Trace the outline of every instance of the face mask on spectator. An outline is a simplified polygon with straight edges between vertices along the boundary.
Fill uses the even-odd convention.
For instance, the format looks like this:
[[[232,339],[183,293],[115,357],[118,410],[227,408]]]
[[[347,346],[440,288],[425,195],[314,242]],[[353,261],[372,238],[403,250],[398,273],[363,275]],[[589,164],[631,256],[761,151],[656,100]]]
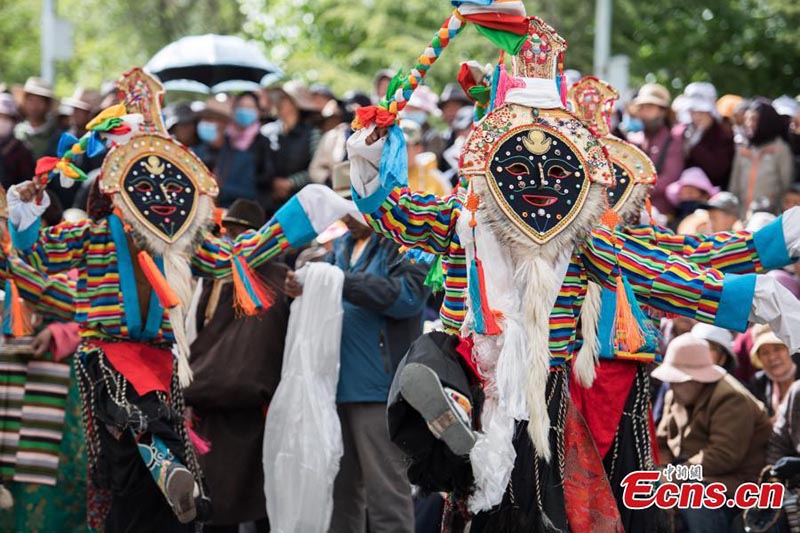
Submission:
[[[643,131],[644,125],[641,120],[630,115],[626,115],[623,120],[621,126],[626,132],[631,133],[635,133]]]
[[[423,111],[403,111],[402,119],[410,120],[422,126],[427,122],[427,113]]]
[[[200,121],[197,126],[197,133],[200,140],[206,143],[211,143],[215,142],[218,138],[219,133],[217,127],[217,126],[214,122],[206,121]]]
[[[236,123],[240,126],[245,128],[255,123],[258,119],[258,114],[257,110],[250,108],[243,107],[239,107],[234,109],[234,119]]]
[[[0,138],[4,138],[11,134],[14,124],[10,118],[6,117],[0,117]]]

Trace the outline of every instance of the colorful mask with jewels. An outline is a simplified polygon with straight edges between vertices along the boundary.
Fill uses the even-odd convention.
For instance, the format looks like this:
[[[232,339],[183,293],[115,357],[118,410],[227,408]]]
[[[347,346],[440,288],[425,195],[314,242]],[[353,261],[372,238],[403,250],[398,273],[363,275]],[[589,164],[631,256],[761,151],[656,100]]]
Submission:
[[[556,86],[556,74],[566,43],[552,28],[536,17],[530,17],[528,39],[511,63],[514,78],[509,82],[501,78],[500,87],[510,87],[506,94],[497,95],[494,101],[505,102],[487,114],[470,133],[462,153],[461,173],[472,179],[485,179],[492,197],[503,214],[521,231],[536,244],[543,245],[558,235],[574,222],[585,206],[592,183],[613,186],[613,172],[602,146],[581,120],[563,107]],[[538,100],[548,103],[537,108],[513,102],[512,90],[530,91],[529,82],[545,88]]]
[[[134,69],[123,76],[119,83],[126,108],[131,112],[139,112],[144,116],[143,133],[136,134],[127,143],[114,147],[104,160],[101,185],[102,192],[113,195],[118,194],[127,212],[139,223],[135,229],[168,244],[176,242],[191,225],[196,213],[201,195],[215,196],[217,192],[216,182],[204,164],[188,149],[168,136],[161,119],[160,102],[163,89],[155,79],[138,69]]]

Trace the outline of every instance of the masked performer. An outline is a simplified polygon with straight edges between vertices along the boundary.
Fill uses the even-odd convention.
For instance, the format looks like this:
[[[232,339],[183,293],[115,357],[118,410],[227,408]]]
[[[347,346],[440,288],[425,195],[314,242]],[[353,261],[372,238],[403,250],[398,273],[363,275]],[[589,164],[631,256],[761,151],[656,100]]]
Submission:
[[[558,81],[565,41],[539,18],[523,16],[520,3],[504,2],[482,7],[465,2],[445,24],[408,77],[399,76],[390,87],[390,97],[377,108],[362,110],[358,118],[364,128],[348,140],[356,204],[375,230],[403,244],[443,256],[445,297],[441,317],[448,330],[471,338],[474,345],[470,358],[483,382],[484,404],[472,421],[480,429],[473,447],[466,432],[450,430],[464,423],[458,416],[446,416],[453,399],[467,412],[470,406],[460,397],[444,391],[436,374],[408,363],[396,377],[402,397],[428,422],[428,427],[456,453],[468,451],[474,482],[469,499],[473,531],[617,530],[622,526],[598,456],[582,418],[567,397],[567,366],[577,349],[577,323],[589,280],[617,294],[615,338],[622,349],[637,349],[644,341],[630,304],[634,297],[652,307],[742,331],[752,310],[758,320],[756,277],[727,275],[713,269],[703,270],[656,247],[634,241],[613,230],[618,218],[607,208],[606,187],[613,184],[613,170],[598,139],[575,116],[564,109]],[[469,181],[469,193],[440,198],[411,192],[404,184],[402,141],[393,119],[432,62],[465,21],[474,21],[482,32],[512,55],[512,77],[501,63],[495,74],[492,108],[471,131],[461,155],[461,172]]]
[[[587,423],[603,460],[626,531],[654,531],[658,526],[658,508],[633,511],[623,505],[621,482],[630,471],[654,469],[651,435],[650,385],[647,364],[660,360],[657,338],[652,333],[643,346],[632,352],[617,350],[612,332],[616,293],[590,283],[582,313],[583,324],[582,335],[584,343],[577,361],[587,362],[599,356],[600,366],[582,364],[575,367],[575,380],[570,380],[570,395]],[[796,228],[798,213],[790,213],[758,232],[727,232],[710,235],[677,235],[657,225],[628,226],[628,222],[637,223],[643,213],[648,214],[648,191],[656,180],[655,166],[638,147],[612,135],[609,129],[610,114],[619,93],[605,82],[590,76],[581,79],[568,90],[570,108],[593,130],[607,150],[615,172],[616,184],[607,191],[609,204],[621,217],[624,232],[679,255],[696,264],[735,274],[758,273],[790,263],[789,250],[797,246],[800,228]],[[599,319],[587,315],[593,310],[600,312]],[[653,333],[657,330],[652,324],[648,330]]]
[[[94,118],[84,139],[62,138],[59,157],[39,161],[36,182],[23,184],[9,191],[9,203],[19,211],[19,224],[14,228],[21,255],[37,271],[48,276],[72,268],[79,270],[75,306],[83,340],[77,359],[92,480],[113,494],[106,524],[107,530],[189,530],[197,512],[195,497],[203,492],[199,469],[183,420],[183,389],[191,380],[184,326],[184,312],[190,301],[192,276],[233,277],[238,309],[252,315],[269,306],[269,294],[250,270],[291,247],[305,243],[350,209],[347,202],[325,187],[309,187],[300,192],[260,229],[243,233],[234,239],[214,237],[210,232],[217,186],[209,171],[188,149],[169,138],[162,122],[160,103],[163,90],[158,82],[139,69],[133,69],[118,81],[124,102]],[[48,202],[34,199],[49,175],[58,174],[63,183],[83,178],[70,159],[74,154],[97,150],[100,143],[110,145],[99,179],[99,191],[113,202],[113,212],[100,220],[65,223],[39,231],[38,218]]]

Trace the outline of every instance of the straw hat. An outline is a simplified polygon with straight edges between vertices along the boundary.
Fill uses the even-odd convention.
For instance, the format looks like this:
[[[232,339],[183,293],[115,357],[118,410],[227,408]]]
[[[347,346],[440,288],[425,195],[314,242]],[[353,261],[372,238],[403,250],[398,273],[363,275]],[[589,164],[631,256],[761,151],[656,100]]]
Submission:
[[[292,80],[285,83],[277,92],[282,95],[288,97],[300,111],[316,112],[320,112],[322,108],[317,99],[314,98],[314,94],[301,82],[296,80]]]
[[[723,368],[713,364],[709,345],[707,341],[699,338],[690,333],[686,333],[677,337],[668,345],[664,360],[661,365],[652,372],[652,376],[663,382],[672,383],[680,383],[692,381],[703,383],[711,383],[716,382],[723,378],[727,373]]]
[[[222,120],[228,122],[233,120],[233,113],[230,100],[221,101],[212,97],[207,100],[204,104],[197,106],[193,105],[191,108],[199,119],[208,118]]]
[[[54,93],[51,85],[44,79],[37,77],[29,77],[26,82],[23,89],[25,93],[39,96],[50,99],[54,98]]]
[[[670,108],[671,100],[669,91],[663,86],[659,84],[651,83],[653,84],[646,84],[641,87],[636,97],[632,102],[633,106],[638,106],[646,104],[651,104],[666,108]]]
[[[753,340],[754,342],[750,352],[750,359],[753,366],[759,369],[764,368],[758,356],[758,352],[760,348],[766,345],[776,345],[787,346],[780,338],[779,339],[767,324],[761,324],[753,327],[752,332]]]
[[[62,105],[66,106],[73,109],[78,109],[89,112],[99,108],[101,101],[101,96],[99,92],[93,89],[87,89],[79,87],[78,86],[72,96],[62,101]]]

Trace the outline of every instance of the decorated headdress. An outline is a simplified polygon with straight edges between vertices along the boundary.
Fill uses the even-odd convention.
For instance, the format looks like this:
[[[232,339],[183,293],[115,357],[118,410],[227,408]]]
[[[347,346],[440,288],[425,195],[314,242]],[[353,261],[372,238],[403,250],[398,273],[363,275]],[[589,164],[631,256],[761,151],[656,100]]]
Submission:
[[[643,207],[647,197],[649,186],[654,185],[657,178],[655,166],[646,154],[633,144],[613,135],[610,130],[610,117],[619,94],[611,85],[592,76],[586,76],[570,87],[568,93],[568,100],[571,108],[596,134],[607,151],[615,172],[616,184],[608,189],[608,202],[620,215],[622,219],[627,219],[629,215],[638,215]]]
[[[103,111],[87,125],[87,133],[79,140],[67,134],[60,140],[58,158],[44,158],[37,163],[37,180],[41,183],[59,175],[64,186],[88,178],[74,163],[75,156],[85,152],[92,156],[108,150],[98,179],[100,192],[109,196],[113,203],[115,216],[120,219],[126,232],[130,233],[140,250],[138,260],[142,270],[158,296],[160,302],[168,311],[177,346],[179,378],[185,387],[191,380],[188,358],[189,349],[184,330],[184,314],[191,298],[191,273],[188,259],[202,230],[211,225],[214,211],[213,198],[218,194],[218,187],[212,175],[199,158],[187,148],[169,136],[162,119],[161,106],[164,90],[160,82],[139,68],[134,68],[122,75],[118,83],[122,102]]]

